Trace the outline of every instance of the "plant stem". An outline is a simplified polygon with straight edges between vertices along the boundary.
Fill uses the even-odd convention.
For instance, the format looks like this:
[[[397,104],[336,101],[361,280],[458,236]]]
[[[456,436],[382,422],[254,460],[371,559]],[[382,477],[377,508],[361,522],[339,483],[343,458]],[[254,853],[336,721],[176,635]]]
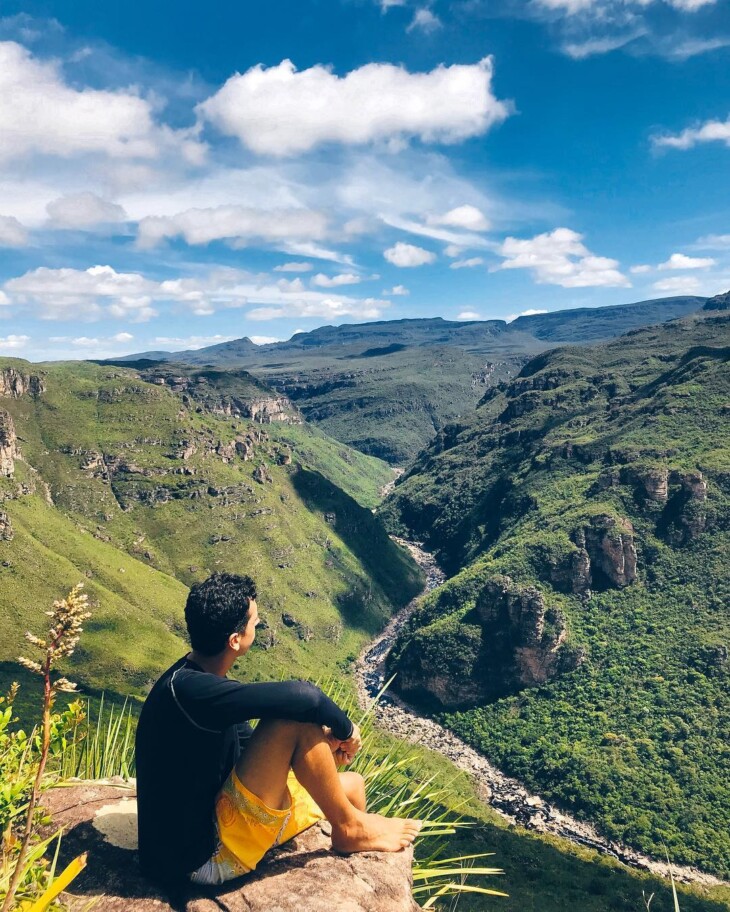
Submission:
[[[9,912],[15,896],[23,870],[23,864],[28,850],[33,829],[33,820],[40,795],[41,787],[50,745],[50,718],[54,695],[50,674],[53,652],[53,646],[47,652],[42,671],[44,682],[42,729],[42,741],[40,757],[29,801],[26,820],[20,849],[13,874],[0,912]]]

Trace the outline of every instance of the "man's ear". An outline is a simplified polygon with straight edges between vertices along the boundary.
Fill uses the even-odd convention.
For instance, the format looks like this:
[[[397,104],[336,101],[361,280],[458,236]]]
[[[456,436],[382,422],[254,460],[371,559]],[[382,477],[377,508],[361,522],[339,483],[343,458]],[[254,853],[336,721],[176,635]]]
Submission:
[[[241,648],[241,636],[240,632],[235,632],[230,634],[228,640],[228,647],[235,652],[239,652]]]

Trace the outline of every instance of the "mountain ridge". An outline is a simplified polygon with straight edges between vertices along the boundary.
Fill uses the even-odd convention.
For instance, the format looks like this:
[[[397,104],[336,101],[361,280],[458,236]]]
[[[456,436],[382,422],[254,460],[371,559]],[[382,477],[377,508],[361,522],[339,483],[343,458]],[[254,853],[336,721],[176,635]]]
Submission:
[[[441,317],[375,321],[361,324],[326,325],[284,341],[256,346],[247,337],[194,351],[163,353],[147,352],[115,359],[115,364],[156,355],[169,362],[232,369],[244,368],[291,399],[306,418],[333,437],[361,451],[383,459],[396,466],[405,467],[445,424],[474,408],[487,387],[514,375],[531,356],[563,342],[593,343],[642,325],[671,319],[699,309],[707,299],[693,296],[680,296],[607,307],[581,308],[524,316],[509,322],[503,320],[453,321]]]

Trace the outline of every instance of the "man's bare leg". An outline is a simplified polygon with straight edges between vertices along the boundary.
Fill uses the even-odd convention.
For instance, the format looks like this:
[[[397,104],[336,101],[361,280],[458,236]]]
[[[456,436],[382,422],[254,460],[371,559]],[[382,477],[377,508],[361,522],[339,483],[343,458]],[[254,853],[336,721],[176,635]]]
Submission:
[[[342,785],[346,795],[351,804],[357,809],[361,811],[366,811],[367,807],[364,778],[359,774],[352,771],[345,771],[338,774]]]
[[[298,780],[312,796],[332,825],[332,841],[334,849],[344,852],[377,851],[396,851],[412,843],[421,827],[420,821],[365,813],[350,801],[337,771],[331,748],[320,726],[281,720],[260,722],[236,768],[237,775],[242,784],[270,807],[285,808],[288,802],[287,779],[290,767],[294,770]]]

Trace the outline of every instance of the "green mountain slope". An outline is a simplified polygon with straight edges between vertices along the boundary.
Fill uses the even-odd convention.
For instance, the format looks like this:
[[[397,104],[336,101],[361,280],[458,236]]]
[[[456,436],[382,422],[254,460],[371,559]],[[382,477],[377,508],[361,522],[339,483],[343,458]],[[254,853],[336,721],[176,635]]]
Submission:
[[[182,611],[188,586],[218,568],[251,573],[259,583],[263,625],[246,670],[249,677],[320,673],[326,653],[328,668],[347,659],[420,585],[420,573],[407,555],[390,541],[370,509],[393,474],[385,464],[350,449],[303,424],[295,408],[250,377],[236,373],[150,370],[79,363],[31,364],[3,359],[0,363],[0,615],[4,620],[0,660],[11,664],[22,648],[24,631],[42,623],[41,609],[82,578],[95,605],[72,671],[88,687],[141,695],[163,667],[184,651]]]
[[[700,314],[627,334],[616,341],[590,348],[569,347],[544,353],[527,364],[518,377],[489,391],[473,416],[444,430],[398,485],[380,513],[392,529],[423,539],[454,577],[427,600],[400,639],[392,661],[402,690],[444,716],[448,724],[506,769],[546,796],[600,823],[605,833],[660,856],[667,845],[671,858],[729,874],[730,840],[726,824],[730,803],[729,578],[730,434],[730,315],[709,307]]]
[[[439,318],[385,321],[362,324],[322,327],[311,332],[298,334],[288,341],[256,347],[247,337],[198,350],[172,353],[149,352],[126,359],[143,358],[172,361],[201,366],[244,367],[292,399],[307,418],[335,438],[396,465],[406,465],[448,423],[471,411],[488,387],[515,374],[529,357],[566,340],[579,343],[608,339],[639,326],[662,322],[699,309],[705,298],[682,296],[619,306],[585,308],[525,316],[508,323],[503,320],[456,322]]]

